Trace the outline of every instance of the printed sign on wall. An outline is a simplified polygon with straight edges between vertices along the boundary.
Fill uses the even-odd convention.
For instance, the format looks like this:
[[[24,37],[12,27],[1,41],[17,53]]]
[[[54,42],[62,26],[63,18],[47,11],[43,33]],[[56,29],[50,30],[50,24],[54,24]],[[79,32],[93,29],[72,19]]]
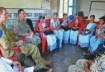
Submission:
[[[42,0],[42,8],[45,9],[50,9],[50,0]]]
[[[24,10],[26,13],[26,18],[28,18],[32,20],[34,28],[35,26],[36,21],[40,18],[38,17],[42,15],[45,16],[46,18],[50,18],[49,17],[48,13],[47,15],[48,11],[47,9],[24,9]],[[18,9],[14,9],[11,8],[7,9],[8,13],[8,19],[5,23],[8,29],[11,29],[11,25],[15,23],[16,23],[16,21],[18,18]]]

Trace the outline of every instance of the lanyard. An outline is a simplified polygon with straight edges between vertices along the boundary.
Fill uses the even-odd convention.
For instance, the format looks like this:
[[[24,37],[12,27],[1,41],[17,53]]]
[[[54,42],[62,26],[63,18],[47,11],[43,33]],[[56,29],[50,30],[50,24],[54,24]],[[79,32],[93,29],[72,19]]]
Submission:
[[[41,32],[42,29],[42,23],[39,23],[39,28]]]
[[[44,23],[40,23],[39,25],[40,31],[42,31],[46,29],[47,28],[45,28],[41,25]]]
[[[54,21],[55,27],[56,28],[57,27],[57,23],[55,22]]]

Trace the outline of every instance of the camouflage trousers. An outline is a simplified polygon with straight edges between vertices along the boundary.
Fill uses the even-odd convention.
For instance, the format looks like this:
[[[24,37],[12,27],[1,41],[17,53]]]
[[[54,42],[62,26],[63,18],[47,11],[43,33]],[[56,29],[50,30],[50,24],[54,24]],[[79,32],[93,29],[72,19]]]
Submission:
[[[87,60],[83,59],[79,59],[76,63],[75,65],[70,65],[68,69],[68,72],[85,72],[84,69],[84,62]]]
[[[20,47],[21,52],[25,54],[27,56],[31,55],[33,59],[38,67],[43,68],[45,67],[44,61],[41,56],[39,50],[36,45],[27,43],[26,43],[21,46]]]
[[[28,43],[31,43],[37,45],[41,43],[41,38],[40,40],[39,36],[34,35],[30,38],[28,38],[26,39]]]

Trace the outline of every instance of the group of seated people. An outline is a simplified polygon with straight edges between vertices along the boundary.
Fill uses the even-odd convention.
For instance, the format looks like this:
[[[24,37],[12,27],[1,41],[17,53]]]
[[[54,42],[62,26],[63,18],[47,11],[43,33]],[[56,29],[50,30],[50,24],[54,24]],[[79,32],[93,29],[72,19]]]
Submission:
[[[72,20],[68,19],[67,14],[65,13],[63,13],[63,18],[58,19],[60,18],[58,18],[58,13],[54,12],[53,17],[54,18],[50,19],[50,23],[48,24],[46,24],[46,20],[44,16],[40,16],[38,21],[37,22],[38,26],[35,26],[38,28],[36,28],[39,33],[39,34],[41,37],[45,37],[47,40],[47,46],[50,51],[52,51],[57,48],[62,48],[62,43],[66,44],[69,43],[69,39],[70,37],[70,42],[71,44],[75,44],[77,43],[78,31],[80,26],[81,28],[84,24],[80,18],[78,18],[83,16],[82,12],[78,12],[76,15],[76,18]],[[74,25],[75,22],[77,25]]]
[[[26,21],[25,18],[25,14],[24,10],[20,9],[19,11],[18,9],[18,18],[20,19],[17,19],[17,23],[15,24],[14,25],[15,30],[17,37],[13,37],[13,35],[9,34],[7,29],[5,25],[3,24],[7,19],[8,15],[7,17],[7,12],[6,8],[2,7],[0,7],[0,27],[2,34],[0,37],[0,53],[1,51],[0,56],[0,68],[1,72],[15,72],[17,71],[14,71],[10,65],[12,64],[16,66],[17,69],[14,69],[18,71],[17,72],[25,72],[24,70],[27,68],[32,67],[31,70],[27,71],[30,72],[40,72],[38,71],[43,70],[45,72],[52,72],[52,68],[46,65],[48,65],[53,61],[49,60],[50,61],[43,59],[45,58],[42,58],[39,50],[37,46],[37,45],[41,43],[41,41],[39,37],[32,34],[34,33],[30,28]],[[12,46],[13,47],[16,46],[20,49],[20,54],[16,54],[18,53],[14,50],[11,50]],[[6,59],[5,58],[8,58],[13,57],[11,56],[16,56],[16,60],[15,58],[16,61],[13,61]],[[21,37],[21,35],[27,36],[26,37],[26,42],[23,41]],[[1,58],[1,52],[4,57],[6,57],[4,58],[2,56]],[[29,20],[28,21],[29,23]]]
[[[77,29],[77,34],[76,33],[76,31],[70,30],[72,31],[70,32],[74,31],[72,32],[77,35],[74,36],[72,37],[76,37],[73,39],[75,40],[74,43],[78,42],[77,43],[77,45],[79,45],[81,50],[86,53],[85,54],[85,56],[84,54],[85,59],[79,59],[76,63],[75,65],[70,65],[68,69],[68,72],[104,72],[105,70],[105,59],[104,61],[105,57],[105,40],[104,42],[105,38],[105,16],[100,17],[98,22],[93,21],[95,20],[95,15],[91,15],[89,20],[82,20],[82,23],[81,20],[79,20],[81,24],[78,24],[82,27],[79,27],[78,31]],[[74,21],[70,22],[74,24],[73,25],[77,24],[72,22],[76,22],[76,20],[75,18]],[[70,34],[71,35],[70,37],[73,35]],[[83,23],[85,24],[82,24]],[[74,28],[75,30],[75,27]]]
[[[49,26],[47,23],[46,25],[45,18],[44,16],[40,16],[38,22],[38,26],[37,26],[39,31],[38,31],[40,35],[46,38],[47,40],[47,45],[50,51],[54,50],[56,48],[61,48],[62,46],[62,41],[65,45],[65,43],[77,44],[77,46],[78,46],[84,50],[87,49],[92,53],[98,46],[98,45],[104,41],[100,36],[102,35],[98,35],[104,33],[104,26],[105,20],[105,16],[103,16],[99,19],[101,20],[97,22],[93,21],[95,20],[95,15],[91,15],[90,18],[91,19],[86,20],[83,18],[84,16],[83,12],[81,11],[77,13],[76,12],[76,17],[72,20],[68,20],[67,16],[68,15],[64,13],[63,16],[62,20],[58,18],[58,14],[55,12],[54,11],[53,17],[50,21],[50,22]]]
[[[58,47],[61,48],[62,46],[62,42],[66,43],[70,42],[72,44],[76,44],[86,53],[88,53],[85,56],[86,59],[81,59],[77,61],[76,65],[70,65],[68,72],[103,72],[105,71],[104,62],[105,64],[104,58],[105,60],[104,50],[105,52],[104,40],[105,36],[104,32],[105,34],[105,16],[100,17],[98,22],[95,22],[95,15],[91,15],[90,17],[91,18],[87,20],[83,19],[83,15],[84,16],[82,12],[78,12],[76,15],[76,16],[73,20],[69,21],[66,16],[67,16],[64,12],[63,16],[63,20],[61,23],[58,17],[58,14],[54,12],[53,17],[50,21],[50,26],[47,26],[47,24],[45,24],[45,17],[43,17],[43,16],[39,18],[39,28],[42,35],[47,38],[48,48],[49,46],[50,51],[54,50],[52,48],[56,49],[58,45]],[[52,32],[48,34],[45,33],[46,30],[53,31],[53,34]],[[51,42],[54,44],[51,45],[55,47],[51,47],[49,43]],[[55,44],[56,43],[57,46],[56,47]],[[86,48],[86,52],[85,50]],[[47,37],[48,36],[50,37]],[[50,42],[49,41],[50,39]],[[54,43],[53,42],[54,40]]]
[[[89,20],[84,20],[84,15],[82,11],[78,12],[73,20],[69,20],[66,13],[63,14],[63,16],[62,20],[59,20],[58,15],[58,13],[54,12],[53,17],[50,21],[50,25],[46,24],[44,16],[40,16],[38,22],[37,21],[38,25],[37,31],[39,35],[40,36],[36,36],[35,33],[36,33],[32,26],[32,22],[28,19],[25,19],[25,12],[23,9],[19,9],[18,12],[18,18],[16,23],[14,25],[13,23],[15,34],[16,32],[16,38],[14,38],[9,34],[7,29],[5,25],[3,24],[7,19],[7,12],[6,8],[2,7],[0,7],[0,28],[2,31],[2,36],[0,36],[0,44],[3,48],[1,50],[2,54],[4,55],[5,58],[3,58],[1,56],[0,59],[1,64],[0,67],[3,67],[1,70],[3,71],[1,72],[6,72],[6,70],[10,72],[10,71],[14,72],[15,71],[6,64],[8,64],[14,63],[12,64],[21,68],[19,69],[23,72],[24,72],[25,68],[32,67],[33,67],[32,72],[33,72],[33,69],[36,72],[39,70],[43,70],[43,69],[49,72],[52,72],[52,68],[45,66],[48,65],[53,61],[48,61],[41,57],[40,51],[39,50],[37,46],[41,43],[41,41],[40,37],[43,37],[47,39],[47,46],[50,52],[57,48],[62,48],[62,42],[67,43],[76,44],[82,48],[82,50],[87,49],[89,55],[86,55],[86,59],[89,59],[87,60],[82,60],[82,59],[77,61],[76,65],[71,65],[69,68],[68,72],[74,72],[78,70],[82,70],[80,71],[77,72],[83,72],[81,71],[88,72],[104,72],[97,69],[95,68],[97,67],[93,67],[90,65],[94,63],[96,65],[100,65],[99,62],[105,62],[103,61],[104,55],[102,51],[104,51],[103,46],[104,48],[104,40],[105,36],[104,32],[105,28],[105,16],[103,16],[99,18],[100,20],[99,22],[95,22],[95,15],[91,15]],[[15,46],[18,46],[20,50],[20,54],[17,55],[16,51],[12,50],[8,50],[13,47]],[[4,59],[7,58],[13,57],[11,56],[16,56],[16,60],[12,62],[6,59]],[[24,36],[26,37],[26,41],[23,40],[22,36]],[[5,65],[8,66],[10,68],[5,68]],[[95,52],[98,56],[99,57],[95,56]],[[101,65],[103,69],[104,70],[103,66]],[[93,61],[94,59],[97,61]],[[28,71],[31,72],[31,71],[32,70]],[[100,47],[101,44],[101,49]],[[101,60],[99,61],[96,60]],[[5,61],[5,64],[4,63]],[[4,67],[3,66],[4,64]]]

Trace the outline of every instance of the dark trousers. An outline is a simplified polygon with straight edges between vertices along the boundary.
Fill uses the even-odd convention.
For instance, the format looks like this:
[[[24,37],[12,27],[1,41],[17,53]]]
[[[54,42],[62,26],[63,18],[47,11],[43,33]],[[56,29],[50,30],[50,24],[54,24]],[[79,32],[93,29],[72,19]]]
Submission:
[[[101,52],[105,52],[105,49],[104,44],[100,44],[97,49]]]
[[[25,54],[21,53],[16,56],[16,61],[18,61],[22,64],[21,65],[25,67],[25,68],[35,66],[36,65],[34,61],[31,56],[27,56],[29,57],[25,56]]]

